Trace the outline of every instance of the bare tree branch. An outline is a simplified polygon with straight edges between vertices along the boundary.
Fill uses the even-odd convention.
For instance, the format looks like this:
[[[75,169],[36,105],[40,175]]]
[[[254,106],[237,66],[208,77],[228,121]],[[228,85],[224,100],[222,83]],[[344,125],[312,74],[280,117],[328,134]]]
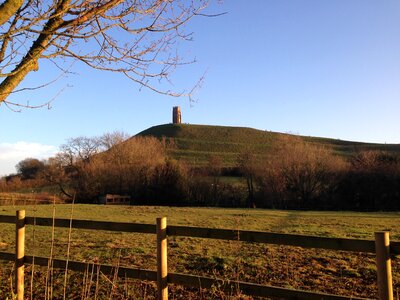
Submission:
[[[22,0],[5,0],[0,6],[0,25],[2,25],[10,19],[17,11],[22,5],[24,1]]]
[[[0,75],[3,79],[0,83],[0,102],[16,105],[9,97],[13,92],[25,90],[17,88],[29,73],[39,69],[39,60],[50,59],[62,70],[61,64],[69,61],[79,61],[90,67],[98,70],[122,73],[134,82],[155,92],[176,97],[188,94],[181,91],[173,91],[163,86],[162,82],[170,83],[172,73],[176,67],[193,62],[193,60],[184,61],[177,52],[178,40],[190,40],[191,36],[182,31],[182,26],[195,16],[202,16],[201,11],[208,5],[207,0],[178,0],[174,1],[164,0],[101,0],[97,1],[69,0],[37,0],[19,1],[6,0],[0,6]]]

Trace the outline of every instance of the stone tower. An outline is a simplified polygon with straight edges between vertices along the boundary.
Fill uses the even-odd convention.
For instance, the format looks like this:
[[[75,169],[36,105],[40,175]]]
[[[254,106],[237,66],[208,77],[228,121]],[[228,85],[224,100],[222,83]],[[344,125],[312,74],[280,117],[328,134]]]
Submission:
[[[173,124],[180,124],[181,122],[181,113],[180,108],[179,106],[175,106],[174,108],[173,106]]]

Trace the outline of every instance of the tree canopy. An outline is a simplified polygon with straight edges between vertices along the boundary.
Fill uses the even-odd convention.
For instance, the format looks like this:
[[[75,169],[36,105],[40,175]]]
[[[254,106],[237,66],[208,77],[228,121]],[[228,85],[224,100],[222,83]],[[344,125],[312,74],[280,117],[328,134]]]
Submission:
[[[16,168],[18,172],[22,177],[22,179],[34,179],[39,172],[44,169],[44,163],[34,158],[27,158],[17,163]]]
[[[19,88],[20,84],[30,72],[38,70],[43,59],[51,61],[59,69],[61,74],[70,72],[69,67],[73,61],[79,61],[92,68],[100,70],[121,73],[140,85],[160,93],[179,97],[183,92],[162,89],[156,83],[161,79],[169,80],[173,69],[186,62],[176,53],[177,39],[190,40],[190,34],[183,32],[182,26],[194,16],[199,15],[201,10],[207,5],[206,0],[187,1],[183,0],[99,0],[95,1],[73,0],[4,0],[0,5],[0,104],[26,106],[26,104],[12,102],[9,98],[10,94],[38,88],[38,86]],[[42,83],[41,87],[50,83],[54,78]]]

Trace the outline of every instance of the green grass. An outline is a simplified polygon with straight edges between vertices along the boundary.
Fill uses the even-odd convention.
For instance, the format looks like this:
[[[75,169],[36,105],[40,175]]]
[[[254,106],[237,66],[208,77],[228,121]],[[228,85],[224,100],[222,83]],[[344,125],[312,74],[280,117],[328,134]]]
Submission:
[[[155,224],[156,217],[166,216],[170,225],[204,226],[212,228],[229,228],[247,230],[269,231],[285,233],[308,234],[320,236],[365,238],[373,239],[374,231],[386,229],[391,230],[392,237],[400,240],[400,212],[375,212],[371,213],[359,212],[333,212],[297,211],[232,208],[207,208],[144,206],[111,206],[74,204],[73,218],[77,219]],[[52,217],[53,211],[53,205],[24,206],[28,216],[47,217]],[[71,213],[71,204],[61,204],[55,206],[56,218],[69,218]],[[23,207],[2,206],[0,210],[1,215],[13,215],[17,209]]]
[[[165,124],[152,127],[139,133],[138,136],[152,136],[160,138],[164,137],[172,141],[175,145],[175,149],[170,150],[169,154],[176,159],[182,159],[193,165],[206,165],[210,155],[217,155],[221,157],[225,167],[233,167],[236,163],[237,155],[244,151],[250,151],[258,155],[263,155],[270,151],[272,144],[278,139],[288,134],[286,134],[243,127],[216,126],[204,125],[172,124]],[[348,156],[359,150],[376,150],[400,153],[400,144],[377,144],[347,141],[326,138],[314,137],[300,137],[308,142],[324,145],[333,149],[334,152],[343,156]]]
[[[181,237],[171,237],[168,242],[169,264],[170,271],[240,280],[263,284],[268,284],[347,295],[355,295],[372,297],[376,296],[376,281],[374,256],[360,253],[350,253],[282,246],[247,243],[232,241],[208,240]],[[129,206],[75,205],[73,217],[77,219],[98,220],[154,224],[157,217],[166,216],[170,225],[177,225],[264,231],[331,237],[340,237],[372,239],[374,231],[386,229],[391,230],[391,240],[400,240],[400,213],[319,212],[246,209]],[[156,270],[156,255],[155,236],[150,234],[137,234],[75,229],[72,233],[70,259],[90,262],[96,259],[102,263],[110,263]],[[27,226],[27,254],[45,256],[50,255],[51,228]],[[55,228],[54,253],[56,258],[65,258],[68,239],[68,229]],[[13,252],[14,225],[0,223],[2,234],[0,238],[0,251]],[[27,216],[51,217],[53,213],[53,205],[25,206]],[[56,218],[69,218],[71,213],[71,205],[55,205]],[[397,258],[393,262],[395,290],[400,292],[400,278]],[[21,207],[0,207],[0,215],[15,215],[15,210]],[[194,291],[173,287],[171,291],[185,298]],[[216,291],[209,291],[205,299],[216,297]]]

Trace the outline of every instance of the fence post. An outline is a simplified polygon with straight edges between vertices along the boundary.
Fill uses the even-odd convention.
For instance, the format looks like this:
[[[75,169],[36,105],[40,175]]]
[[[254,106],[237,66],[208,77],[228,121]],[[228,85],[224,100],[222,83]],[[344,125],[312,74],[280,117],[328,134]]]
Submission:
[[[15,269],[16,267],[15,274],[15,288],[17,297],[16,300],[24,300],[24,267],[25,245],[25,210],[18,210],[16,213],[16,246]]]
[[[377,267],[378,287],[378,296],[380,300],[393,300],[392,274],[391,267],[390,250],[390,246],[389,231],[384,231],[380,232],[375,232],[375,238],[376,260]]]
[[[158,300],[168,300],[168,292],[167,277],[168,273],[167,266],[167,220],[166,216],[161,218],[157,218],[157,227],[156,225],[157,231],[157,280],[158,296]]]

